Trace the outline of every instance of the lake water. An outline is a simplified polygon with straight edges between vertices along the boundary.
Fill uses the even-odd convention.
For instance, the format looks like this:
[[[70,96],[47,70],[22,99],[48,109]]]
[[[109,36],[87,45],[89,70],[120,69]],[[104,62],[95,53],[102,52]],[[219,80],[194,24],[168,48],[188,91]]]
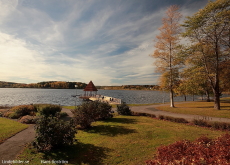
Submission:
[[[80,94],[84,94],[83,89],[44,89],[24,88],[0,88],[0,105],[7,105],[12,106],[12,105],[35,104],[59,104],[65,106],[74,106],[75,104],[75,100],[77,105],[81,104],[82,100],[78,98],[72,97],[70,96],[73,95]],[[121,99],[123,101],[129,104],[137,104],[158,103],[162,103],[164,99],[165,102],[169,102],[169,93],[157,91],[127,90],[98,90],[98,92],[96,93],[103,95]],[[175,97],[175,101],[183,101],[185,97]],[[190,96],[191,97],[187,97],[187,101],[192,101],[192,97]],[[196,100],[199,97],[195,97]]]

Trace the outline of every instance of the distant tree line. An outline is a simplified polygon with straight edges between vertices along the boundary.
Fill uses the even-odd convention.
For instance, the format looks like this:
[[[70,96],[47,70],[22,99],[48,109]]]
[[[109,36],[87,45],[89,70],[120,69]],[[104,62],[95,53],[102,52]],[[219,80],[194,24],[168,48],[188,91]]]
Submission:
[[[160,87],[157,85],[124,85],[120,86],[97,86],[97,89],[101,89],[114,90],[159,90]]]
[[[77,85],[77,89],[83,89],[85,88],[87,84],[86,83],[78,82],[72,82],[56,81],[46,81],[42,82],[34,83],[27,84],[21,83],[8,82],[0,81],[0,88],[43,88],[60,89],[74,89],[75,87],[75,85]]]

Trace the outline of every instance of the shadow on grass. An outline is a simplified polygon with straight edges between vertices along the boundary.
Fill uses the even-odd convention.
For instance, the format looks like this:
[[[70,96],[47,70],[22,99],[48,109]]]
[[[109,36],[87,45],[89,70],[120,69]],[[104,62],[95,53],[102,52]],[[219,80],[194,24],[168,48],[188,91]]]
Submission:
[[[221,109],[219,110],[230,110],[230,106],[225,105],[221,105],[220,107]],[[196,108],[214,108],[214,104],[213,106],[209,106],[197,107],[193,107]]]
[[[204,106],[198,107],[200,106],[196,107],[193,108],[213,108],[215,106]]]
[[[131,124],[136,124],[137,122],[137,120],[136,119],[128,118],[112,118],[108,120],[103,120],[103,122],[108,123],[110,122],[115,123]]]
[[[112,125],[97,125],[99,126],[95,126],[89,129],[90,130],[85,130],[86,132],[91,133],[97,133],[102,135],[111,136],[111,137],[119,135],[123,135],[132,133],[136,133],[136,130],[132,129],[129,129],[122,126]]]
[[[43,157],[44,160],[61,160],[68,161],[68,163],[77,165],[86,164],[100,165],[103,164],[103,158],[104,160],[107,156],[108,152],[109,152],[112,150],[107,148],[95,146],[91,144],[86,144],[78,142],[76,142],[78,143],[61,149],[50,151],[52,152],[44,153],[45,154]]]

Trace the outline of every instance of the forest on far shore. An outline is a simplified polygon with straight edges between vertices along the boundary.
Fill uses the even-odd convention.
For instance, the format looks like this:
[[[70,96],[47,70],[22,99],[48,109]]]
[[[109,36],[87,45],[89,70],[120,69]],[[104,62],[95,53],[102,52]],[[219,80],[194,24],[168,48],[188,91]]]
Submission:
[[[84,89],[87,85],[86,83],[78,82],[74,82],[56,81],[49,81],[34,83],[27,84],[23,83],[8,82],[0,81],[0,88],[37,88],[56,89],[75,89],[75,85],[77,85],[77,89]],[[96,86],[97,89],[112,90],[160,90],[158,85],[124,85],[120,86]]]
[[[78,89],[83,89],[85,88],[87,84],[86,83],[78,82],[72,82],[56,81],[46,81],[42,82],[34,83],[27,84],[21,83],[8,82],[0,81],[0,88],[44,88],[61,89],[75,89],[75,86],[76,84]]]

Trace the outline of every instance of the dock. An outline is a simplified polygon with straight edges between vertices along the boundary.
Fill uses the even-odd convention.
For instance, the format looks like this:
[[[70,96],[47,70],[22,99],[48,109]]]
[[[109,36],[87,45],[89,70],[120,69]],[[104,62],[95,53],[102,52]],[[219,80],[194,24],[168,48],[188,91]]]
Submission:
[[[102,102],[106,102],[110,104],[121,104],[121,99],[116,98],[108,96],[98,95],[89,95],[91,96],[87,95],[81,95],[78,97],[84,100],[98,101]]]
[[[79,98],[87,101],[89,100],[94,101],[106,102],[110,104],[121,104],[121,99],[116,98],[102,95],[97,94],[97,90],[98,91],[96,87],[95,86],[91,80],[85,88],[84,91],[85,93],[79,96]]]

